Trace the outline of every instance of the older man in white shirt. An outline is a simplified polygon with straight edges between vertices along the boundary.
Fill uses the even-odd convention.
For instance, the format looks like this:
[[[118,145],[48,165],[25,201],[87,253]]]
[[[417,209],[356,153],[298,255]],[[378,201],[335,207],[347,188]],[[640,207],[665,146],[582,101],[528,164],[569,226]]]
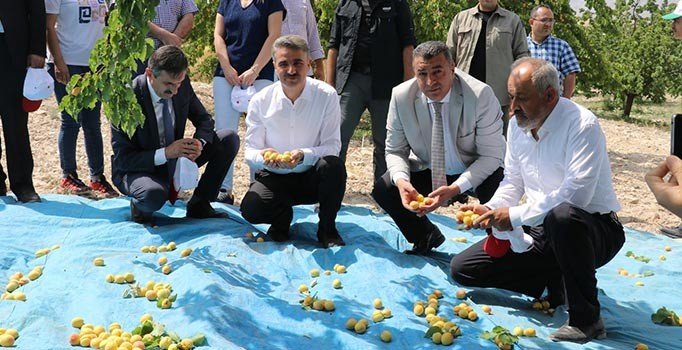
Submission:
[[[457,283],[470,286],[503,288],[539,298],[547,286],[549,303],[553,307],[567,303],[569,320],[549,337],[555,341],[587,342],[595,338],[601,339],[606,335],[597,294],[596,268],[603,266],[617,254],[625,240],[623,228],[615,213],[620,207],[614,191],[605,137],[595,115],[580,105],[559,96],[558,74],[552,64],[540,59],[524,58],[515,62],[508,80],[508,89],[515,118],[511,120],[506,150],[504,179],[491,200],[482,205],[464,206],[462,210],[473,210],[480,215],[473,226],[489,229],[492,234],[454,257],[451,262],[451,274]],[[505,242],[510,251],[489,255],[488,247],[506,245],[493,243]],[[524,193],[526,200],[521,203]]]
[[[346,174],[345,167],[338,157],[341,146],[340,137],[340,114],[339,99],[335,89],[321,81],[306,77],[309,61],[309,50],[304,38],[293,35],[279,37],[273,45],[273,62],[280,81],[258,92],[250,102],[246,121],[247,125],[245,157],[252,170],[256,172],[255,179],[241,202],[242,216],[251,223],[263,223],[272,224],[267,233],[274,241],[285,241],[289,239],[289,229],[292,219],[294,205],[319,203],[319,222],[317,234],[321,246],[325,248],[335,246],[345,245],[336,228],[335,221],[345,190]],[[291,152],[282,159],[277,160],[271,159],[272,152],[282,153]]]

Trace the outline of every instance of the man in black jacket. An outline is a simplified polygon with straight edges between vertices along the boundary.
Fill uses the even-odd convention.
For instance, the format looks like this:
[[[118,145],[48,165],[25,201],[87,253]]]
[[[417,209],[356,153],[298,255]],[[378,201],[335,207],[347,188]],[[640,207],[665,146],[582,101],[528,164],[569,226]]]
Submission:
[[[225,213],[218,213],[210,206],[210,201],[214,200],[223,179],[239,148],[239,139],[236,133],[230,130],[219,130],[214,132],[214,121],[195,94],[186,73],[188,64],[185,55],[179,48],[172,46],[162,46],[153,53],[145,73],[135,78],[133,88],[145,118],[143,125],[137,128],[131,137],[121,130],[112,126],[112,146],[114,154],[112,162],[113,182],[122,193],[131,196],[131,214],[134,221],[140,223],[151,222],[152,213],[160,209],[168,199],[173,203],[177,194],[173,186],[172,178],[178,158],[185,157],[196,162],[198,166],[209,163],[187,206],[187,217],[199,218],[225,217]],[[184,138],[185,126],[188,118],[197,129],[193,138]]]
[[[345,162],[347,152],[350,141],[364,111],[368,109],[371,117],[373,145],[374,181],[378,180],[387,170],[385,156],[386,127],[387,117],[392,88],[403,82],[412,78],[412,52],[416,42],[412,17],[408,0],[339,0],[336,10],[330,34],[327,64],[327,83],[335,87],[340,97],[341,119],[341,144],[340,158]]]
[[[33,164],[28,128],[28,113],[22,109],[23,87],[27,67],[38,68],[44,67],[46,52],[46,18],[44,0],[14,0],[10,1],[0,1],[0,113],[5,141],[10,187],[19,201],[26,203],[41,201],[34,188],[32,180]],[[7,177],[0,164],[0,196],[5,196],[7,192],[5,180]]]

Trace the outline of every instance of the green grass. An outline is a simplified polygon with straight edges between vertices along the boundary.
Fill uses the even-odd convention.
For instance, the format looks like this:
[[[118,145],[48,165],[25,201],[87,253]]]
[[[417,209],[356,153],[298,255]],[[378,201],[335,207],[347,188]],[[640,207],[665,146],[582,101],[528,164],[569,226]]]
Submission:
[[[598,96],[589,98],[582,96],[577,96],[572,100],[588,108],[600,118],[604,119],[625,121],[636,125],[647,126],[654,126],[662,128],[667,128],[670,126],[671,116],[677,113],[682,113],[682,98],[668,98],[664,103],[655,103],[644,101],[634,103],[630,116],[624,117],[621,109],[611,107],[608,99],[603,97]]]

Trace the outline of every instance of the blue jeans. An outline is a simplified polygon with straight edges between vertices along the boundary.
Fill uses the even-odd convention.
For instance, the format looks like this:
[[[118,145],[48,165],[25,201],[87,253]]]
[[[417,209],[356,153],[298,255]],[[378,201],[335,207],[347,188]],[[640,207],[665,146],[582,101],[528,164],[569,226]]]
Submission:
[[[58,139],[58,145],[60,160],[60,165],[64,176],[71,174],[77,174],[76,153],[77,140],[79,131],[82,125],[84,133],[85,146],[90,174],[91,180],[98,180],[103,174],[104,169],[103,152],[103,145],[101,129],[100,116],[101,103],[98,101],[93,109],[83,109],[76,118],[65,112],[61,112],[61,124]],[[58,104],[62,99],[67,93],[66,86],[60,83],[55,80],[55,93]],[[84,74],[90,71],[89,66],[78,66],[68,65],[68,69],[71,76],[78,74]],[[54,64],[49,63],[49,72],[54,78]]]

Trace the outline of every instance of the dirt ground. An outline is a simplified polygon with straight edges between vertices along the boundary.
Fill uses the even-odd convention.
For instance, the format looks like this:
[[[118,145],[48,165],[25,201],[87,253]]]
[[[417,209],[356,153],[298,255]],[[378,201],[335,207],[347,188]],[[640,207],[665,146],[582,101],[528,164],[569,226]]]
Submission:
[[[621,121],[601,120],[601,124],[606,135],[616,191],[622,207],[619,215],[624,224],[632,228],[656,233],[660,226],[677,226],[681,221],[658,205],[643,179],[645,172],[664,159],[669,150],[669,133],[662,129],[638,126]],[[34,175],[35,186],[39,194],[57,193],[61,173],[59,165],[57,142],[60,120],[55,99],[45,101],[40,109],[29,116],[32,148],[35,164]],[[349,150],[347,163],[348,175],[347,187],[344,203],[376,207],[369,194],[372,188],[372,146],[370,140],[359,140],[353,142]],[[238,202],[248,187],[249,182],[248,167],[244,161],[242,148],[235,163],[235,194]],[[102,126],[104,141],[105,174],[109,179],[111,172],[110,156],[111,152],[109,123],[102,117]],[[81,132],[77,151],[78,173],[83,180],[88,178],[87,161]],[[210,84],[196,83],[195,88],[200,98],[209,111],[213,111],[212,89]],[[439,214],[452,215],[457,208],[439,208]],[[244,136],[244,124],[242,120],[239,135]],[[188,128],[187,135],[191,134],[193,128]]]

